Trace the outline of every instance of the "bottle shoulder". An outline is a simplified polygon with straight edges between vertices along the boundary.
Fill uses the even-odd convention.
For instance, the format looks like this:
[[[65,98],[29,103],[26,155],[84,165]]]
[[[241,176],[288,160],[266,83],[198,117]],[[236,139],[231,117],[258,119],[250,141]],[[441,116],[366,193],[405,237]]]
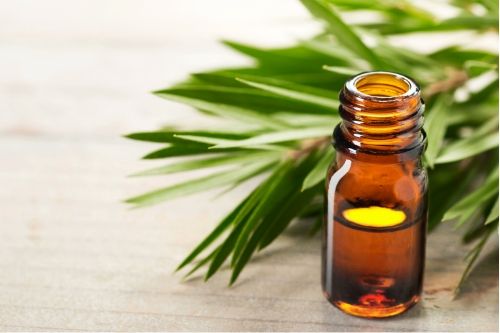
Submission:
[[[380,163],[376,160],[370,161],[356,159],[351,156],[337,152],[337,155],[328,168],[326,185],[328,186],[331,178],[349,161],[349,169],[344,174],[342,178],[338,180],[337,192],[345,193],[349,197],[357,198],[358,197],[378,196],[384,194],[389,197],[400,197],[406,201],[416,197],[420,197],[427,192],[428,184],[428,179],[427,172],[420,160],[421,159],[405,160],[394,163]]]

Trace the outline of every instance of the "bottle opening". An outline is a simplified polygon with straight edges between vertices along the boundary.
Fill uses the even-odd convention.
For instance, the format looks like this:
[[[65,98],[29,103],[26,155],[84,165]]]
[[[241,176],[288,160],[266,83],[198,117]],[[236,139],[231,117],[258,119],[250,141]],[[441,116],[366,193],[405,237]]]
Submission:
[[[346,86],[348,90],[352,91],[352,92],[365,98],[386,99],[402,98],[414,95],[418,92],[418,88],[413,81],[399,74],[387,72],[369,72],[367,73],[363,73],[355,77],[349,81]]]
[[[425,135],[422,130],[424,105],[420,97],[420,90],[414,81],[402,75],[395,73],[378,71],[362,73],[348,80],[339,95],[340,104],[339,111],[342,121],[338,128],[335,139],[337,146],[343,146],[372,153],[383,154],[389,154],[411,150],[418,147],[424,147]]]

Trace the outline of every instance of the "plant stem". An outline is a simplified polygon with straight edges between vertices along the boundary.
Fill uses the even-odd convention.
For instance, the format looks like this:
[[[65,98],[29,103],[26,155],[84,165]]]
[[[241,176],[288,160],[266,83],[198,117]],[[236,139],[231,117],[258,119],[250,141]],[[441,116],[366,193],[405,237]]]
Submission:
[[[328,137],[321,137],[321,138],[305,140],[301,142],[300,149],[296,150],[292,150],[286,153],[285,158],[297,160],[315,150],[321,148],[325,146],[330,142],[330,138]]]
[[[429,98],[437,94],[453,90],[461,86],[466,83],[469,78],[466,72],[463,70],[450,69],[448,73],[447,77],[443,80],[432,83],[427,86],[423,91],[424,98]]]

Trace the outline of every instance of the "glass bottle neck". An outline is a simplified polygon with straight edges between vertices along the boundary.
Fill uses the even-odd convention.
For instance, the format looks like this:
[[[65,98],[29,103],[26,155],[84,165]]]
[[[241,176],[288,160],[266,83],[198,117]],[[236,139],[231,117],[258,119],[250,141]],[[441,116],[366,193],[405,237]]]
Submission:
[[[403,153],[415,150],[417,156],[421,154],[425,145],[425,134],[422,128],[423,120],[424,104],[420,96],[420,91],[417,85],[410,79],[395,73],[385,72],[367,72],[354,77],[346,83],[340,94],[340,103],[339,112],[342,120],[334,132],[335,148],[355,152],[382,155]]]

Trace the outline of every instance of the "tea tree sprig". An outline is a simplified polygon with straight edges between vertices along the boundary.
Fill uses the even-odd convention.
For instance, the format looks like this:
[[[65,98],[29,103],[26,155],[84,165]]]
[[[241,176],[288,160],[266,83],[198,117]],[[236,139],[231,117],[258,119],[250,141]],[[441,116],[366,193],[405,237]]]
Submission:
[[[209,279],[228,262],[232,272],[230,283],[234,283],[254,254],[270,245],[286,228],[293,219],[308,216],[320,222],[323,181],[327,165],[333,157],[333,151],[329,145],[331,131],[338,121],[338,93],[346,79],[354,73],[374,69],[400,72],[411,76],[421,84],[427,106],[425,127],[429,139],[425,160],[430,177],[430,209],[429,230],[434,229],[442,220],[455,220],[458,228],[464,229],[464,241],[478,243],[467,257],[467,267],[461,282],[465,281],[486,242],[498,225],[498,52],[470,49],[466,43],[442,48],[430,54],[424,54],[392,44],[388,37],[411,32],[428,33],[431,39],[433,32],[473,30],[476,34],[498,32],[498,4],[493,1],[456,0],[451,2],[457,11],[454,17],[443,19],[409,1],[369,0],[301,0],[306,8],[325,25],[324,32],[307,40],[302,40],[289,47],[265,49],[226,40],[225,45],[254,61],[252,66],[217,70],[193,74],[183,82],[156,92],[157,96],[191,106],[207,117],[220,119],[222,129],[197,128],[186,131],[170,128],[127,135],[132,139],[163,144],[162,148],[147,154],[144,159],[174,159],[165,166],[140,172],[133,176],[152,176],[218,167],[211,174],[162,188],[126,200],[136,207],[149,205],[214,188],[231,189],[252,178],[260,177],[261,183],[219,223],[179,265],[178,270],[191,266],[186,275],[190,275],[204,267],[208,267],[204,278]],[[352,24],[343,20],[344,14],[368,9],[378,14],[379,22]],[[470,88],[470,83],[479,77],[488,78],[480,87]],[[465,91],[466,98],[455,99],[457,90]],[[320,223],[315,223],[310,230],[317,230]],[[369,39],[375,42],[369,45],[364,42]]]

